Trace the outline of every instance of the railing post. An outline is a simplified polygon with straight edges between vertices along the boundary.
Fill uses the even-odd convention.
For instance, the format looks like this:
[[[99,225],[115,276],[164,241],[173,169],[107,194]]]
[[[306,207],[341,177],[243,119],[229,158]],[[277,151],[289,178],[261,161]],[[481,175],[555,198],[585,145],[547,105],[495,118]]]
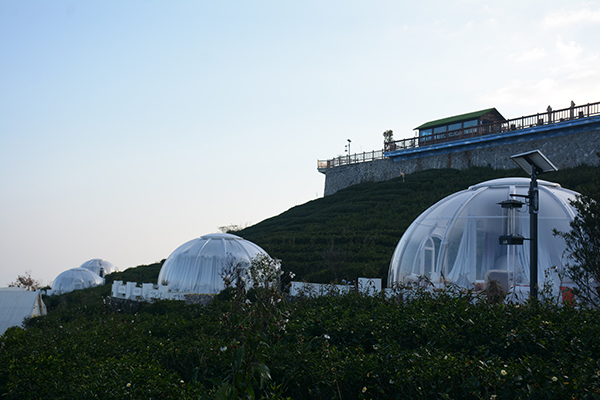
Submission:
[[[572,100],[571,102],[570,109],[570,119],[574,119],[574,112],[575,104]]]

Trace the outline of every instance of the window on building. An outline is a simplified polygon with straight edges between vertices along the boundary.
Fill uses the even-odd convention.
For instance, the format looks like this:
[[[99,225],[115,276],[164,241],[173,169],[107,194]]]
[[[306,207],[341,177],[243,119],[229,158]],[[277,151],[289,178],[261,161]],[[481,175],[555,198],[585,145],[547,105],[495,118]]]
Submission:
[[[477,130],[476,129],[471,127],[476,127],[478,124],[478,120],[469,120],[471,121],[467,121],[463,122],[464,134],[473,133]],[[471,128],[472,129],[467,129],[467,128]]]
[[[435,139],[441,139],[446,138],[447,135],[443,134],[443,133],[447,132],[447,126],[440,126],[442,127],[437,127],[433,129],[433,132],[435,136]]]
[[[428,141],[432,139],[432,129],[424,129],[419,131],[419,134],[421,138],[421,141]]]

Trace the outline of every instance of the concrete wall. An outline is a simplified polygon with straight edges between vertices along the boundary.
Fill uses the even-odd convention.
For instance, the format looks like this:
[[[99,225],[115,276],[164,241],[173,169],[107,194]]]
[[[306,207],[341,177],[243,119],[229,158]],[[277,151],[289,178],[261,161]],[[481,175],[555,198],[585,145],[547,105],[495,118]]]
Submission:
[[[596,153],[600,151],[600,117],[591,117],[573,122],[561,123],[479,138],[472,140],[466,140],[402,151],[395,152],[392,157],[386,159],[331,168],[323,172],[326,176],[324,195],[330,195],[344,188],[360,183],[384,181],[421,170],[446,168],[465,169],[471,166],[490,166],[496,169],[510,169],[518,167],[509,156],[538,149],[560,169],[574,167],[581,164],[598,165],[599,159]]]

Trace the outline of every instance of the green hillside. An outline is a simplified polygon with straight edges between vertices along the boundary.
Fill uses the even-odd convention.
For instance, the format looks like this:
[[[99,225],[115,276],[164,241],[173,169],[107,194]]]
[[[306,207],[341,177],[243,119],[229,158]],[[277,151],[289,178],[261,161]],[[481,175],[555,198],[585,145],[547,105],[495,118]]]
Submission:
[[[223,291],[207,306],[186,304],[182,301],[136,302],[116,302],[110,298],[110,283],[115,280],[155,282],[162,263],[136,267],[107,276],[107,285],[44,298],[49,315],[24,321],[25,330],[14,326],[0,336],[0,398],[15,399],[282,399],[535,399],[600,398],[600,315],[596,309],[563,306],[551,300],[521,304],[491,303],[479,294],[453,290],[438,292],[416,291],[408,300],[399,292],[392,298],[362,296],[358,293],[289,301],[275,290]],[[355,186],[328,197],[305,204],[239,232],[283,260],[284,269],[297,272],[300,278],[339,278],[377,269],[384,275],[397,240],[416,215],[443,197],[475,183],[518,172],[473,169],[466,171],[424,171],[400,180]],[[579,191],[585,191],[585,184],[599,178],[600,167],[579,167],[543,177]],[[330,268],[337,256],[337,269]]]
[[[495,170],[491,168],[472,168],[464,171],[449,169],[424,171],[407,175],[404,181],[400,178],[382,182],[355,185],[328,196],[292,208],[286,212],[234,233],[263,247],[271,256],[281,259],[284,270],[294,272],[297,279],[325,283],[344,280],[353,280],[360,276],[383,278],[385,283],[390,260],[396,245],[404,232],[418,215],[444,197],[483,181],[510,176],[526,176],[522,170]],[[559,183],[564,187],[578,191],[582,185],[600,175],[599,167],[581,166],[576,168],[543,175],[541,179]]]

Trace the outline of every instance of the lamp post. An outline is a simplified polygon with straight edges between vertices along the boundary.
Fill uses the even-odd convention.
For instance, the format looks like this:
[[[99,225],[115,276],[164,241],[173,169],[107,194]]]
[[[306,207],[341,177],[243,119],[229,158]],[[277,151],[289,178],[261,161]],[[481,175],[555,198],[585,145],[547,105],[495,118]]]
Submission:
[[[538,276],[537,272],[538,266],[538,223],[539,201],[539,191],[537,183],[537,167],[532,162],[531,167],[531,180],[528,194],[530,221],[530,280],[530,296],[533,300],[537,298],[538,280]]]
[[[348,156],[348,163],[352,162],[351,161],[350,154],[351,156],[350,150],[350,146],[351,140],[349,139],[347,139],[348,144],[346,145],[345,146],[345,151],[347,152]]]
[[[531,176],[530,188],[527,196],[525,196],[528,200],[530,220],[530,298],[537,299],[538,285],[538,224],[539,200],[539,191],[537,181],[537,175],[558,170],[538,149],[532,151],[511,156],[512,159]]]

